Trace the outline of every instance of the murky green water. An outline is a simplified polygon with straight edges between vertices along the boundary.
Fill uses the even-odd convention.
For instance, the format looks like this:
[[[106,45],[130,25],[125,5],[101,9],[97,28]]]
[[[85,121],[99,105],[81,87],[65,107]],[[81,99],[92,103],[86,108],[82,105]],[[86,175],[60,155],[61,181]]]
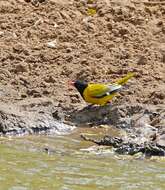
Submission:
[[[165,161],[135,160],[128,160],[130,159],[123,160],[117,159],[111,151],[100,154],[99,152],[95,153],[90,153],[81,149],[87,148],[93,144],[82,141],[79,137],[79,132],[75,133],[75,134],[63,136],[34,136],[14,138],[0,138],[0,190],[137,190],[165,190]],[[51,152],[44,151],[48,146]]]

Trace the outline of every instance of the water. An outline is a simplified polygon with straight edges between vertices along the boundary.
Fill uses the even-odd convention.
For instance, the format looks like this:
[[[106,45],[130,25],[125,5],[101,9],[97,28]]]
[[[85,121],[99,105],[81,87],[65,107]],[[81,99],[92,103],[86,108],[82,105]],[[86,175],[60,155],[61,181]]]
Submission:
[[[130,159],[117,159],[115,155],[111,151],[107,151],[102,154],[94,152],[82,151],[85,149],[94,145],[90,143],[82,141],[79,137],[80,130],[73,134],[64,136],[36,136],[4,138],[0,138],[0,190],[133,190],[165,190],[165,162],[163,161],[140,160]]]

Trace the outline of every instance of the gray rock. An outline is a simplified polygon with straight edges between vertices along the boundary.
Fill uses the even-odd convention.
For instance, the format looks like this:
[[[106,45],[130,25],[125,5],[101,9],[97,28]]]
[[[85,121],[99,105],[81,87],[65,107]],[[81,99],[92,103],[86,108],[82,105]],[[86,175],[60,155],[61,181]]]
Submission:
[[[44,99],[40,98],[41,99],[31,99],[28,103],[28,101],[13,105],[9,105],[7,104],[1,103],[0,112],[0,134],[3,135],[12,135],[21,134],[42,133],[55,133],[60,134],[67,133],[75,128],[72,126],[65,124],[62,120],[58,120],[54,118],[52,114],[54,107],[54,106],[50,101],[48,106],[48,99]]]
[[[157,145],[165,148],[165,134],[161,134],[163,135],[158,136],[156,140],[156,143]]]

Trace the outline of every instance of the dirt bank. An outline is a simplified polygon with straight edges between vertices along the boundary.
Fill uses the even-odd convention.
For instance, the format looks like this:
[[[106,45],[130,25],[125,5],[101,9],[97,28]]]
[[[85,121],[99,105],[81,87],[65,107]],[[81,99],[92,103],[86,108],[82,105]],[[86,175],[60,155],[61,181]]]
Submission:
[[[54,104],[51,99],[45,98],[32,99],[34,98],[18,102],[13,104],[6,103],[2,103],[1,101],[0,114],[0,135],[18,135],[39,134],[66,134],[71,131],[76,127],[69,125],[65,123],[63,115],[59,115],[62,113],[60,113],[61,109]]]
[[[0,135],[10,135],[45,134],[65,134],[74,130],[75,126],[80,127],[88,127],[86,131],[87,135],[89,127],[100,128],[106,128],[104,129],[112,128],[118,132],[118,136],[114,137],[107,129],[106,136],[101,139],[99,137],[99,132],[97,138],[95,139],[82,135],[83,139],[91,141],[99,145],[104,145],[114,147],[116,152],[122,154],[129,154],[133,155],[139,152],[143,153],[147,156],[165,156],[165,108],[161,105],[131,104],[107,106],[86,108],[72,111],[68,111],[61,108],[50,99],[46,98],[32,98],[10,104],[5,103],[1,103],[0,112]]]
[[[0,79],[1,89],[7,88],[8,94],[1,93],[0,99],[8,101],[15,101],[29,97],[52,97],[55,101],[60,102],[66,107],[80,105],[84,101],[73,91],[68,91],[66,83],[68,79],[80,78],[89,81],[95,81],[100,82],[113,81],[130,71],[136,72],[137,77],[131,81],[131,85],[128,91],[123,92],[119,98],[118,102],[123,103],[127,102],[138,103],[164,104],[165,90],[165,79],[164,75],[165,69],[165,43],[164,39],[165,32],[164,25],[165,15],[164,17],[165,6],[162,1],[153,3],[143,3],[144,1],[136,1],[120,0],[116,1],[96,0],[90,1],[86,0],[82,1],[75,1],[63,0],[61,1],[51,0],[41,3],[37,7],[22,0],[0,1],[0,46],[1,50],[0,55]],[[96,14],[90,17],[87,11],[92,7],[96,10]]]
[[[155,106],[156,113],[160,113],[159,107],[165,107],[165,6],[164,1],[151,1],[147,0],[143,1],[119,0],[115,1],[101,0],[83,0],[79,1],[75,0],[44,0],[39,1],[10,0],[6,1],[0,1],[0,99],[1,103],[0,114],[1,121],[0,126],[1,133],[5,134],[9,132],[32,131],[30,132],[49,130],[59,125],[50,124],[62,119],[58,114],[62,113],[63,121],[70,122],[74,125],[87,125],[112,124],[116,127],[123,127],[128,128],[130,119],[135,115],[131,113],[132,108],[136,110],[136,114],[140,116],[148,105]],[[88,110],[86,117],[81,110],[86,104],[75,90],[69,90],[67,84],[68,79],[82,79],[87,81],[100,82],[107,82],[114,81],[118,78],[130,71],[136,72],[136,77],[129,82],[127,90],[123,91],[113,102],[114,106],[101,108],[94,108],[94,110]],[[43,101],[38,107],[38,101],[48,98],[52,103],[44,105]],[[28,102],[33,100],[33,106],[22,106]],[[35,127],[27,122],[30,118]],[[164,122],[164,115],[158,123]],[[161,128],[155,127],[162,130],[165,124],[161,124]],[[119,123],[123,117],[123,126]],[[143,105],[138,110],[138,104]],[[124,115],[120,114],[124,108]],[[158,117],[155,114],[153,121]],[[41,124],[37,121],[47,122]],[[150,120],[149,125],[153,126]],[[39,112],[44,110],[44,114]],[[94,117],[96,113],[98,118]],[[161,134],[158,129],[158,134]]]

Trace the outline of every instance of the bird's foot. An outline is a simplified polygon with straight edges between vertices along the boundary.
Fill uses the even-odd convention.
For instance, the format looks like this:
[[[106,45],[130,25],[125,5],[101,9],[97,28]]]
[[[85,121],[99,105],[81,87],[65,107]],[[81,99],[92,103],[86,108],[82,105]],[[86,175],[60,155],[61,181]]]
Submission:
[[[111,101],[108,101],[106,105],[112,106],[113,105]]]

